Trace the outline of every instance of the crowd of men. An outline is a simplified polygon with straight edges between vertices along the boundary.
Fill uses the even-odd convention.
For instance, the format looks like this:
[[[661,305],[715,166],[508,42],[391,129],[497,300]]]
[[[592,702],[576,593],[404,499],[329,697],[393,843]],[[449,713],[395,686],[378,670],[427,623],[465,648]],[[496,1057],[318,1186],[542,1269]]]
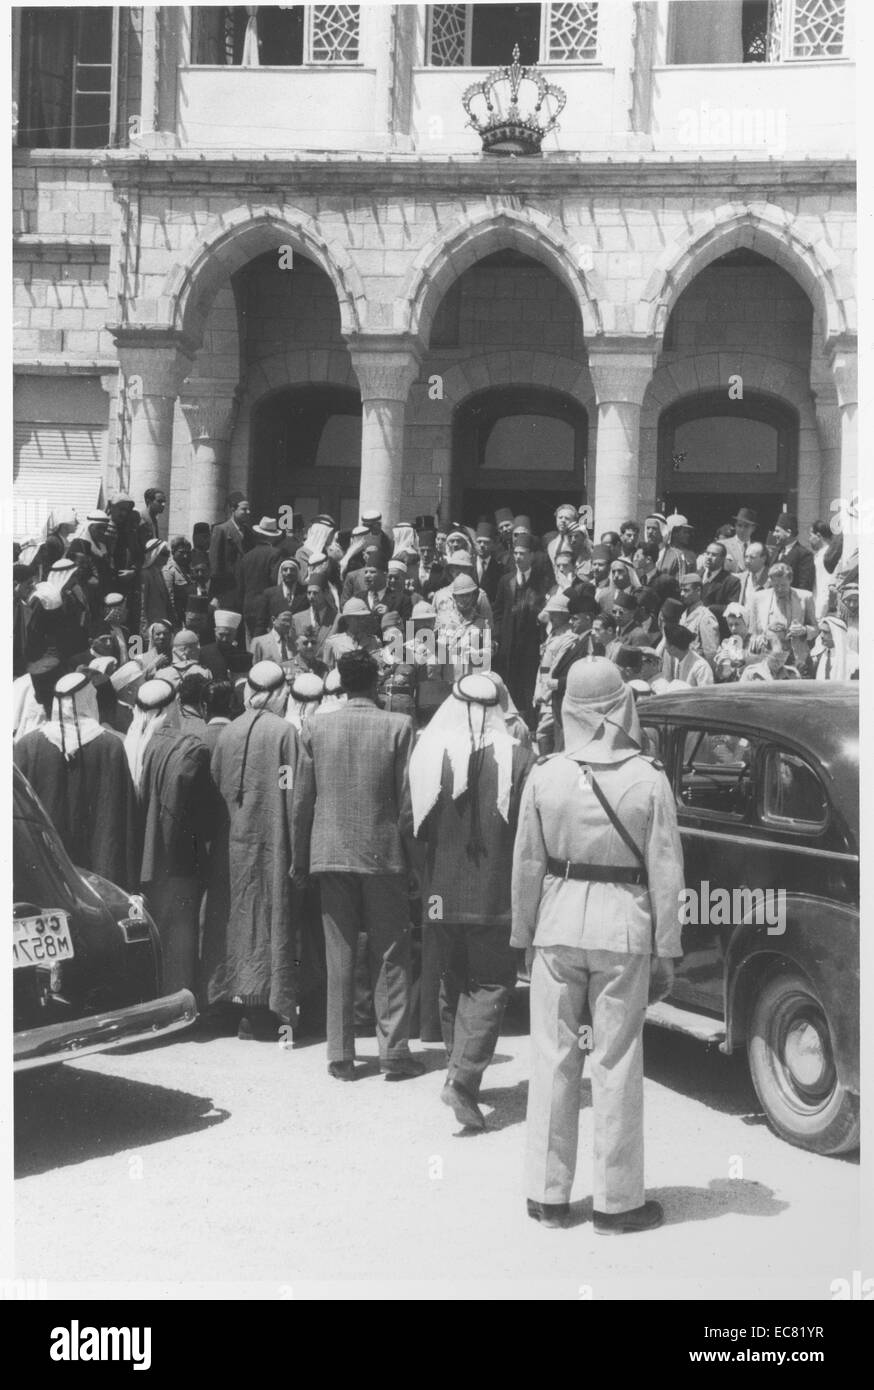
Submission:
[[[150,488],[141,513],[123,493],[81,520],[55,517],[46,534],[16,547],[14,571],[14,760],[44,805],[74,863],[144,896],[161,936],[165,990],[192,988],[210,1025],[255,1040],[323,1021],[331,1077],[355,1079],[355,1035],[375,1030],[381,1069],[390,1081],[423,1074],[408,1038],[443,1039],[450,1060],[443,1098],[463,1125],[486,1127],[477,1099],[525,949],[531,968],[532,1050],[528,1162],[529,1214],[548,1225],[562,1223],[574,1173],[581,1054],[573,1021],[595,1020],[596,1228],[607,1234],[658,1225],[662,1214],[643,1194],[641,1029],[646,1002],[670,989],[670,961],[680,954],[676,908],[683,870],[673,800],[662,771],[645,755],[638,703],[656,692],[726,681],[852,680],[858,673],[858,558],[819,520],[802,543],[792,514],[765,519],[743,506],[710,538],[696,535],[685,516],[655,514],[593,537],[583,508],[563,503],[545,536],[506,507],[470,526],[423,517],[387,529],[375,511],[345,534],[327,514],[287,527],[268,515],[253,523],[247,498],[232,494],[225,522],[164,541],[159,534],[165,496]]]

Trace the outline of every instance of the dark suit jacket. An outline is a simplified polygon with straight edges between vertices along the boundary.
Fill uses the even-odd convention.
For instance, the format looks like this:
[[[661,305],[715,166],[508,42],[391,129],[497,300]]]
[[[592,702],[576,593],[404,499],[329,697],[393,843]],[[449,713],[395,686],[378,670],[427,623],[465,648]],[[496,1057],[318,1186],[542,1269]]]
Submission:
[[[259,542],[238,560],[236,570],[236,586],[237,600],[247,628],[251,635],[263,635],[268,629],[261,626],[264,592],[275,585],[281,557],[274,544]]]
[[[244,673],[250,669],[253,662],[251,653],[243,649],[233,647],[229,649],[220,647],[214,642],[200,647],[199,664],[209,670],[214,680],[233,680],[235,676]]]
[[[790,545],[778,552],[775,558],[775,563],[780,562],[788,564],[792,571],[792,587],[806,590],[813,592],[815,585],[815,565],[813,552],[796,540]]]
[[[336,872],[366,875],[405,874],[413,861],[412,819],[407,768],[414,740],[414,725],[408,716],[386,712],[366,698],[354,697],[328,717],[310,720],[303,739],[311,748],[315,776],[316,796],[310,850],[310,873]]]
[[[290,603],[281,584],[276,584],[264,590],[260,598],[260,602],[256,618],[256,635],[262,635],[270,630],[274,618],[281,612],[289,611],[296,614],[308,609],[309,605],[306,596],[305,586],[295,586]]]
[[[211,592],[213,597],[221,598],[235,589],[237,565],[242,556],[250,547],[247,537],[241,533],[235,522],[231,518],[215,526],[211,534],[209,554],[211,577]]]
[[[498,586],[502,578],[506,577],[506,569],[501,565],[496,557],[492,554],[489,558],[481,579],[478,572],[478,561],[475,556],[473,577],[487,597],[493,606],[497,593]]]
[[[738,600],[740,595],[740,578],[724,570],[710,580],[704,580],[702,587],[702,600],[705,606],[709,608],[716,618],[721,620],[725,606]],[[723,625],[720,621],[720,629],[722,633]],[[722,635],[728,635],[726,630]]]

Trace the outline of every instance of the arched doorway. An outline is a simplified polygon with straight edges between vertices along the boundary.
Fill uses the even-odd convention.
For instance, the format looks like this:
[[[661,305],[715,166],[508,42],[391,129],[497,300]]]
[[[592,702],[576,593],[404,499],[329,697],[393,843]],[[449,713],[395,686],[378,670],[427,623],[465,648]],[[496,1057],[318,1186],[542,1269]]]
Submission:
[[[482,515],[490,518],[498,507],[505,506],[529,516],[537,532],[552,529],[554,508],[562,501],[585,502],[588,413],[578,401],[557,390],[520,385],[490,388],[468,398],[456,410],[453,422],[453,465],[452,516],[472,522]]]
[[[357,391],[330,385],[307,385],[280,389],[258,402],[253,415],[252,442],[251,497],[253,513],[275,516],[282,505],[289,505],[307,521],[320,512],[330,513],[342,528],[349,528],[357,522],[361,458],[361,404]]]
[[[755,508],[763,526],[770,527],[782,508],[797,511],[798,412],[786,403],[760,393],[745,393],[742,400],[730,400],[726,391],[700,393],[680,400],[663,411],[659,421],[658,497],[666,511],[684,513],[695,528],[698,539],[713,535],[719,525],[728,521],[741,505]]]

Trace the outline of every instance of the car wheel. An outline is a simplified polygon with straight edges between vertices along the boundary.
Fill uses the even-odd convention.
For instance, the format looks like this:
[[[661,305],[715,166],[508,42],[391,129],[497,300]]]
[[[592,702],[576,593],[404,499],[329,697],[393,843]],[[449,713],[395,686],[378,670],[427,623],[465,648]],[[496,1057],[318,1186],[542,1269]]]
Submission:
[[[771,1125],[779,1135],[794,1145],[822,1154],[837,1154],[858,1147],[860,1127],[858,1098],[845,1090],[838,1079],[827,1015],[811,984],[799,973],[774,976],[761,989],[753,1005],[748,1044],[749,1065],[755,1089]]]

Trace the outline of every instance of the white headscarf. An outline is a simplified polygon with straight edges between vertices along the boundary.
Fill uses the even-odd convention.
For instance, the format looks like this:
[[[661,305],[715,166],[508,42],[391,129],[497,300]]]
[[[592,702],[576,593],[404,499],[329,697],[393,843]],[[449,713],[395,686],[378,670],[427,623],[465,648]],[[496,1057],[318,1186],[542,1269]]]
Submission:
[[[45,611],[53,611],[59,609],[62,605],[62,596],[57,583],[50,583],[46,581],[35,585],[29,597],[29,601],[36,600]]]
[[[850,648],[847,624],[841,619],[832,615],[828,615],[819,620],[830,628],[834,644],[831,654],[830,673],[826,676],[829,652],[819,637],[812,650],[812,655],[818,658],[815,676],[817,681],[832,680],[846,681],[859,669],[858,655]]]
[[[318,709],[324,693],[324,682],[314,673],[300,673],[293,679],[288,697],[285,715],[286,720],[294,726],[298,732],[302,732],[303,727]]]
[[[62,596],[66,586],[77,577],[77,568],[75,564],[70,564],[64,561],[54,563],[50,569],[44,585],[37,585],[35,589],[42,589],[46,586],[57,594]]]
[[[417,557],[419,553],[418,538],[414,527],[410,524],[402,524],[393,527],[394,544],[393,549],[393,556],[398,556],[406,552],[413,552]]]
[[[632,690],[622,680],[616,665],[605,658],[593,656],[580,659],[570,667],[561,712],[566,754],[573,759],[597,764],[622,762],[638,754],[642,745],[641,731]]]
[[[30,674],[25,674],[13,680],[12,691],[13,725],[13,738],[16,742],[26,734],[46,724],[46,716],[43,704],[37,699]]]
[[[40,726],[40,733],[55,747],[59,750],[68,762],[84,747],[104,732],[100,722],[95,688],[89,678],[70,691],[65,688],[67,684],[72,684],[77,673],[60,679],[56,687],[52,708],[52,719]]]
[[[507,731],[503,712],[498,704],[486,706],[463,699],[452,693],[440,706],[418,740],[410,759],[409,777],[415,834],[436,803],[441,791],[444,752],[448,757],[453,777],[452,798],[457,801],[467,790],[471,754],[481,748],[492,748],[498,767],[497,809],[504,821],[508,822],[512,775],[512,754],[517,742]]]
[[[141,783],[145,754],[152,737],[158,729],[167,725],[173,728],[179,728],[178,706],[174,697],[174,688],[170,683],[156,679],[144,683],[138,692],[131,724],[125,736],[124,746],[134,786],[138,797],[141,793]],[[165,686],[170,696],[159,708],[143,703],[161,696],[158,686]]]
[[[254,664],[246,682],[244,697],[245,708],[257,711],[267,710],[281,717],[285,714],[288,692],[283,669],[276,663],[269,660]],[[276,672],[281,676],[281,680],[276,680]],[[269,683],[270,689],[262,688]]]
[[[308,556],[326,553],[328,548],[335,533],[335,528],[325,522],[315,521],[309,526],[302,549],[306,551]]]
[[[108,553],[106,545],[101,541],[97,541],[91,533],[91,527],[96,524],[110,521],[109,515],[101,511],[87,514],[70,537],[70,541],[75,540],[83,540],[96,556],[106,556]]]

